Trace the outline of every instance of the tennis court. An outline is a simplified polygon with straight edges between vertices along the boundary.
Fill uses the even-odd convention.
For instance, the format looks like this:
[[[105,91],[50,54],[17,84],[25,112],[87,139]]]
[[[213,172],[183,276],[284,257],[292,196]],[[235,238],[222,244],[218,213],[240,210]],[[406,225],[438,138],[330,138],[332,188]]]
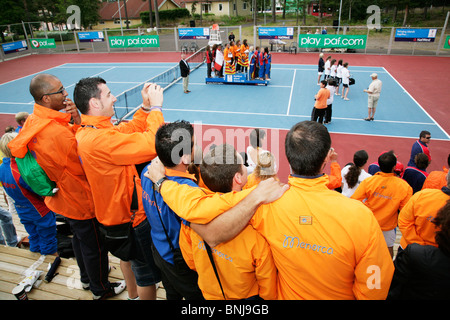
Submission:
[[[369,154],[369,161],[373,163],[381,152],[393,149],[402,163],[407,163],[411,146],[423,129],[432,132],[431,150],[433,159],[427,171],[440,170],[446,165],[450,142],[449,134],[450,130],[445,83],[435,78],[437,74],[449,74],[448,57],[422,57],[337,54],[332,57],[350,62],[349,69],[357,84],[350,87],[349,101],[345,101],[336,95],[333,105],[333,120],[327,127],[331,134],[334,148],[338,151],[341,166],[351,161],[354,151],[365,148]],[[232,142],[240,152],[246,150],[250,128],[268,128],[268,148],[279,156],[280,176],[284,181],[290,172],[284,153],[284,137],[293,124],[309,119],[317,90],[317,53],[295,55],[274,53],[272,60],[271,82],[268,86],[222,85],[205,84],[206,66],[202,65],[191,74],[189,87],[192,93],[183,94],[181,79],[165,91],[164,102],[165,121],[188,120],[198,128],[199,123],[201,136],[196,137],[206,149],[209,143]],[[0,111],[2,125],[15,125],[14,114],[19,111],[32,112],[34,102],[27,88],[33,75],[42,72],[52,73],[60,78],[72,99],[74,86],[80,78],[99,75],[104,78],[114,95],[119,96],[123,92],[136,87],[134,96],[140,101],[141,83],[178,65],[180,53],[160,53],[36,55],[0,63]],[[367,95],[362,91],[370,84],[372,72],[376,72],[383,83],[383,89],[375,117],[375,121],[369,122],[363,120],[367,115]],[[122,109],[122,101],[118,101],[115,108],[119,118],[130,110]],[[218,131],[222,136],[222,141],[218,137]],[[225,140],[231,134],[231,141]]]
[[[183,94],[181,79],[165,92],[164,111],[166,121],[173,121],[181,119],[210,125],[256,127],[278,129],[288,129],[297,122],[310,119],[311,110],[314,102],[314,94],[318,92],[317,79],[317,67],[313,65],[287,65],[279,64],[272,67],[271,80],[269,86],[221,85],[205,84],[206,67],[204,64],[190,75],[190,87],[192,91],[189,95]],[[329,130],[338,133],[414,138],[422,130],[433,132],[433,139],[450,140],[449,135],[439,125],[383,67],[350,67],[351,74],[356,80],[356,84],[350,87],[349,101],[343,101],[339,95],[334,97],[332,123],[328,125]],[[55,75],[60,79],[71,97],[76,83],[80,78],[98,76],[105,79],[113,94],[117,96],[123,92],[138,86],[137,101],[140,101],[140,84],[174,67],[174,63],[68,63],[44,71]],[[0,85],[0,113],[15,113],[21,111],[32,112],[34,101],[27,92],[32,75]],[[362,120],[367,114],[367,94],[362,91],[370,84],[371,79],[369,75],[375,71],[383,82],[383,90],[376,116],[376,121],[368,122]],[[120,110],[126,107],[117,106],[117,114],[125,114]]]

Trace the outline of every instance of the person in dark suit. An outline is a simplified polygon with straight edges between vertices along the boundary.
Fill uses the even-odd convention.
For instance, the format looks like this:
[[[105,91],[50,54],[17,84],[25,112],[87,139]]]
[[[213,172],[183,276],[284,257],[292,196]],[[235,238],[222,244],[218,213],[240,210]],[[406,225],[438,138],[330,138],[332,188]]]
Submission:
[[[188,93],[190,92],[188,89],[189,80],[190,68],[188,63],[185,59],[186,55],[184,54],[181,55],[181,60],[179,64],[180,66],[181,76],[183,79],[183,89],[184,93]]]

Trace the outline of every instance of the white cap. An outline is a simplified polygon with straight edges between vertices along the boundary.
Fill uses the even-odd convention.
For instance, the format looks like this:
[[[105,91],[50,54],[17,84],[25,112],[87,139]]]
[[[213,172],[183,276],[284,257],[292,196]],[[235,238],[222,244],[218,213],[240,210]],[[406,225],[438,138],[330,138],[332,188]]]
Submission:
[[[369,76],[373,77],[377,77],[377,74],[375,73],[373,73]]]

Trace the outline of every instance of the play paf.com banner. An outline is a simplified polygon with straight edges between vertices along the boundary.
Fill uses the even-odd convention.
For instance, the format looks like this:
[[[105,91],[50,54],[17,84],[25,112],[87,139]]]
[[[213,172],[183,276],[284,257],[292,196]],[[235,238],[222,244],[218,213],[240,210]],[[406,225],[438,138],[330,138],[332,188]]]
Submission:
[[[342,35],[304,34],[299,34],[299,47],[304,48],[336,48],[359,49],[364,49],[366,46],[367,35]]]
[[[142,35],[140,36],[115,36],[109,37],[109,43],[111,48],[118,48],[141,47],[159,47],[159,35]]]

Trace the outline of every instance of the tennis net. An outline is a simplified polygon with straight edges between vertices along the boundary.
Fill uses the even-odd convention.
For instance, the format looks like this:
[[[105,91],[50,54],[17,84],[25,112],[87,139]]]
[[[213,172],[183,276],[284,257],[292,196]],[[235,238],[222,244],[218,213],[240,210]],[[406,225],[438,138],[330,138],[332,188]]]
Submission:
[[[181,79],[181,75],[179,65],[177,64],[168,70],[128,90],[123,92],[117,96],[116,95],[117,100],[114,106],[115,116],[117,120],[115,124],[119,124],[122,120],[128,120],[139,108],[142,103],[142,98],[141,91],[144,83],[155,83],[161,86],[164,91]],[[192,72],[200,67],[205,62],[206,54],[205,46],[194,53],[186,59],[190,66]]]

